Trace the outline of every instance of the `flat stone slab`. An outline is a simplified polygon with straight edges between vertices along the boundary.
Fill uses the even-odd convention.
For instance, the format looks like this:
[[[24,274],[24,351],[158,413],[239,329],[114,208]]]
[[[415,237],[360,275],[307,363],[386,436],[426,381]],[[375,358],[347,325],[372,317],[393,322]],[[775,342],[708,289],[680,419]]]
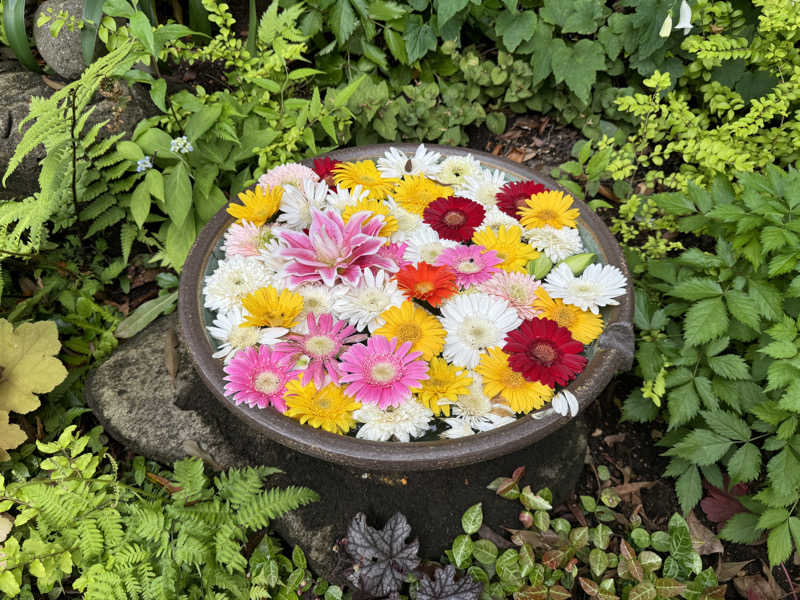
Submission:
[[[300,545],[306,553],[312,569],[323,576],[332,572],[338,559],[332,548],[344,536],[350,519],[358,512],[365,512],[371,524],[380,527],[397,510],[405,514],[420,542],[421,555],[437,560],[461,530],[460,516],[472,504],[483,502],[484,522],[494,529],[518,526],[519,503],[506,501],[485,488],[497,476],[510,476],[515,468],[524,465],[527,471],[522,481],[536,489],[546,486],[552,489],[557,503],[572,492],[580,476],[587,447],[586,426],[578,417],[545,439],[519,452],[482,463],[453,469],[422,472],[394,473],[369,472],[319,460],[276,444],[232,417],[207,389],[193,369],[188,351],[181,342],[175,314],[158,320],[134,338],[122,343],[107,361],[89,375],[85,397],[107,432],[134,452],[162,462],[170,462],[190,456],[199,456],[215,469],[256,464],[280,467],[286,474],[270,480],[273,485],[303,485],[318,491],[321,500],[275,521],[274,528],[290,545]],[[165,348],[175,347],[178,365],[171,377]]]

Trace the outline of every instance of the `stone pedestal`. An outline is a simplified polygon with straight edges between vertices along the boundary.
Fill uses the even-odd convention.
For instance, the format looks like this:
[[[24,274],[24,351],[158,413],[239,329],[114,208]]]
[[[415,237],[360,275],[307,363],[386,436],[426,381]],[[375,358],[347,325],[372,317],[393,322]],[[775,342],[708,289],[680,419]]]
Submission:
[[[273,525],[289,544],[302,546],[314,571],[325,576],[337,562],[332,548],[345,533],[348,522],[359,511],[366,513],[370,522],[379,527],[396,511],[404,512],[420,542],[421,555],[436,560],[461,531],[460,516],[466,508],[482,501],[485,523],[495,529],[518,526],[519,503],[503,500],[485,488],[497,476],[509,476],[518,465],[527,467],[523,481],[536,489],[550,486],[557,502],[570,495],[581,473],[587,446],[585,424],[577,418],[544,440],[513,454],[470,466],[428,472],[378,473],[348,468],[303,455],[275,443],[231,416],[204,386],[192,368],[189,354],[180,341],[175,315],[163,317],[130,341],[122,343],[109,359],[90,375],[86,388],[87,400],[108,433],[134,451],[165,463],[191,455],[200,456],[216,469],[260,463],[281,468],[286,474],[272,481],[277,485],[303,485],[319,492],[321,500],[279,519]],[[177,337],[179,366],[173,380],[165,363],[165,346]]]

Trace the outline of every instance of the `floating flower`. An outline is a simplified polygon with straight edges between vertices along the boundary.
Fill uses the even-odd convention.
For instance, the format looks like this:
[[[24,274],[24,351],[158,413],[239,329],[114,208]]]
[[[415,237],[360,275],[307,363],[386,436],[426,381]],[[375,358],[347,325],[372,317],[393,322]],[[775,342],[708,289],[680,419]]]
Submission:
[[[335,183],[333,177],[334,171],[342,162],[330,157],[324,157],[320,159],[314,159],[312,169],[319,178],[319,180],[325,183],[330,187],[334,187]]]
[[[507,183],[500,189],[496,196],[496,204],[499,209],[509,216],[516,220],[520,219],[518,210],[527,206],[526,201],[533,195],[549,191],[544,185],[531,180],[526,181],[515,181]]]
[[[467,176],[474,175],[480,173],[481,169],[480,163],[470,155],[468,154],[447,157],[441,164],[437,178],[440,181],[448,185],[458,185],[462,183]],[[451,193],[446,195],[452,195],[452,191]]]
[[[458,246],[458,242],[451,240],[441,239],[437,233],[427,224],[421,223],[419,227],[406,238],[407,248],[403,258],[414,264],[424,261],[431,264],[435,263],[439,255],[447,248],[452,248]]]
[[[488,281],[479,286],[480,291],[505,300],[517,313],[522,320],[535,318],[540,312],[533,306],[536,299],[536,290],[540,287],[540,283],[526,273],[501,271],[497,273]]]
[[[478,364],[481,355],[487,348],[502,345],[507,333],[517,328],[522,323],[515,310],[504,300],[482,293],[456,296],[441,307],[442,323],[447,333],[442,356],[456,366],[472,368]]]
[[[422,300],[433,306],[439,306],[443,301],[457,292],[456,281],[456,275],[449,266],[434,266],[424,262],[420,262],[415,266],[408,266],[400,270],[395,276],[398,286],[408,297]]]
[[[358,185],[369,192],[369,197],[378,200],[384,199],[392,191],[398,180],[383,177],[373,161],[369,160],[354,162],[341,162],[333,170],[333,176],[337,185],[346,189],[351,189]]]
[[[303,306],[303,297],[285,288],[279,292],[275,287],[269,285],[253,292],[242,299],[242,304],[246,312],[244,316],[245,325],[256,327],[283,327],[290,328],[294,326]]]
[[[308,179],[297,186],[293,185],[285,185],[280,207],[281,212],[276,219],[278,223],[295,230],[302,230],[310,227],[312,220],[312,209],[323,210],[328,207],[326,201],[329,189],[326,184]]]
[[[442,358],[436,357],[429,361],[428,379],[423,381],[420,388],[413,391],[420,402],[432,410],[434,415],[450,416],[450,404],[455,402],[457,396],[469,393],[469,387],[472,383],[472,379],[467,372],[449,363]]]
[[[426,407],[410,399],[396,407],[389,407],[385,410],[373,405],[365,405],[355,412],[354,416],[357,421],[363,424],[356,434],[356,438],[374,441],[388,441],[393,437],[401,442],[408,442],[413,438],[420,437],[428,431],[433,413]]]
[[[519,225],[518,221],[500,210],[496,207],[492,207],[487,210],[482,225],[475,231],[480,232],[489,229],[497,231],[502,227],[507,229]]]
[[[445,249],[436,260],[435,265],[448,265],[456,275],[456,282],[459,287],[464,288],[484,282],[490,279],[493,274],[500,272],[496,265],[502,262],[493,250],[489,251],[478,245],[465,246],[460,245],[453,248]]]
[[[425,360],[430,360],[441,351],[444,343],[445,332],[437,318],[410,301],[405,301],[398,307],[393,307],[382,313],[381,318],[385,321],[384,325],[374,331],[374,335],[381,335],[389,339],[396,339],[399,344],[407,342],[411,343],[411,351],[420,352]]]
[[[575,340],[584,344],[588,344],[595,340],[603,332],[603,320],[601,316],[569,304],[565,304],[563,300],[551,298],[543,287],[535,290],[536,298],[534,305],[541,318],[545,318],[555,322],[561,327],[567,328]]]
[[[465,176],[461,182],[456,188],[456,194],[470,199],[482,205],[487,209],[495,206],[497,202],[496,197],[506,181],[505,175],[500,170],[495,170],[481,169],[478,173]]]
[[[580,213],[579,209],[572,207],[573,198],[561,191],[546,191],[532,196],[526,200],[526,205],[519,210],[519,215],[522,226],[532,229],[548,226],[555,228],[567,227],[572,228],[576,227],[576,221]]]
[[[312,314],[307,315],[307,334],[290,334],[286,341],[282,342],[275,346],[276,351],[283,353],[289,357],[294,364],[303,354],[309,359],[301,378],[304,385],[312,381],[317,388],[322,388],[327,376],[335,383],[339,383],[340,373],[337,357],[346,345],[365,339],[364,335],[356,334],[356,330],[344,321],[336,320],[328,313],[316,317]]]
[[[574,340],[567,329],[548,319],[525,320],[520,327],[507,335],[503,351],[509,355],[508,362],[512,369],[521,374],[527,381],[538,381],[552,388],[556,384],[565,385],[583,370],[587,360],[581,353],[584,349],[583,344]]]
[[[227,256],[241,255],[242,256],[260,256],[260,250],[272,237],[269,227],[259,226],[247,221],[232,224],[225,232],[224,242],[222,247]]]
[[[616,305],[620,303],[614,299],[625,294],[627,282],[625,277],[616,266],[595,264],[589,265],[579,277],[575,277],[570,268],[564,264],[560,264],[549,273],[545,280],[544,287],[551,297],[563,299],[564,303],[577,306],[583,310],[588,310],[597,315],[600,307],[608,305]]]
[[[426,207],[432,202],[440,198],[452,196],[454,192],[452,188],[437,183],[423,176],[412,176],[406,177],[401,181],[396,184],[392,194],[393,199],[403,208],[412,213],[422,216]]]
[[[279,237],[273,237],[265,242],[259,250],[259,262],[267,269],[273,273],[273,283],[278,287],[287,287],[282,282],[286,277],[284,271],[287,261],[280,253],[288,245]]]
[[[522,241],[522,229],[518,226],[511,227],[501,227],[496,231],[489,229],[475,233],[472,239],[473,243],[481,245],[487,249],[496,251],[498,256],[503,262],[496,266],[507,271],[523,271],[528,262],[538,257],[538,252]]]
[[[574,228],[564,227],[556,229],[548,225],[540,228],[526,230],[524,234],[525,239],[534,247],[538,250],[543,252],[549,259],[555,263],[560,262],[573,255],[583,252],[583,245],[581,240],[579,231]]]
[[[335,311],[334,306],[337,301],[349,292],[349,288],[344,285],[338,285],[331,287],[319,283],[315,284],[304,284],[292,290],[303,298],[303,308],[301,312],[298,316],[298,322],[292,330],[297,333],[307,333],[307,317],[311,314],[318,316],[326,313],[330,313],[335,317],[339,318],[339,314]]]
[[[370,213],[364,212],[355,213],[346,225],[340,215],[334,211],[321,212],[312,210],[312,223],[308,233],[281,230],[280,236],[289,246],[281,251],[283,258],[294,259],[285,267],[292,284],[296,285],[308,282],[320,281],[332,287],[338,280],[354,285],[360,280],[363,270],[372,267],[389,270],[393,272],[397,270],[397,265],[389,259],[377,255],[378,250],[386,241],[377,235],[383,223],[376,219],[369,221]]]
[[[286,394],[287,416],[297,419],[302,424],[307,424],[335,434],[345,434],[355,425],[354,412],[360,408],[361,404],[355,401],[344,393],[340,387],[333,383],[329,383],[322,388],[312,383],[304,384],[299,377],[288,382]]]
[[[411,397],[411,388],[418,387],[421,381],[428,378],[427,372],[428,366],[420,357],[420,352],[410,352],[411,343],[407,342],[398,346],[397,340],[387,340],[384,336],[374,335],[368,339],[367,344],[357,344],[350,347],[341,357],[341,369],[344,373],[340,382],[349,383],[346,392],[364,404],[376,404],[381,408],[397,406]]]
[[[476,228],[481,225],[486,211],[481,205],[466,198],[452,196],[445,198],[439,198],[430,203],[424,210],[423,215],[424,222],[431,226],[441,238],[462,242],[470,240]]]
[[[452,406],[454,417],[442,419],[452,428],[441,433],[442,438],[456,438],[471,434],[475,431],[488,431],[515,421],[514,414],[510,407],[500,402],[495,402],[486,396],[483,390],[483,381],[479,374],[472,372],[470,374],[473,380],[466,394],[458,396]]]
[[[281,337],[287,333],[289,329],[278,327],[272,328],[242,327],[244,320],[242,308],[238,307],[227,313],[219,313],[212,326],[206,328],[211,336],[220,342],[218,350],[212,354],[213,358],[222,358],[227,364],[237,352],[246,348],[256,346],[256,344],[265,345],[275,344]]]
[[[301,188],[306,181],[317,182],[321,179],[312,169],[298,163],[288,163],[282,165],[276,166],[260,176],[258,182],[259,186],[266,189],[291,185],[297,188]]]
[[[553,397],[553,388],[536,381],[528,381],[519,373],[511,369],[508,360],[508,355],[498,347],[488,348],[488,353],[482,355],[480,364],[474,370],[481,375],[483,379],[484,390],[487,396],[492,397],[499,396],[506,401],[513,411],[517,413],[527,413],[540,408]]]
[[[371,333],[384,324],[384,320],[381,315],[392,306],[400,306],[405,300],[404,294],[399,290],[397,282],[391,279],[389,274],[384,271],[373,271],[367,268],[364,272],[361,282],[356,286],[349,289],[348,293],[338,298],[334,304],[334,310],[337,314],[359,330],[368,329]]]
[[[414,155],[410,157],[404,152],[392,147],[382,157],[377,160],[377,166],[383,177],[388,178],[401,178],[408,175],[421,175],[434,178],[439,169],[438,163],[441,158],[441,153],[426,150],[424,144],[420,144],[417,148]]]
[[[392,198],[383,201],[390,209],[397,221],[397,230],[392,234],[391,239],[394,242],[403,242],[407,240],[410,235],[423,225],[423,221],[421,216],[410,212],[399,206]]]
[[[209,309],[222,312],[229,312],[241,306],[242,299],[249,294],[271,283],[274,274],[259,261],[251,260],[244,256],[235,255],[219,262],[216,270],[205,280],[202,293],[205,299],[204,306]]]
[[[337,187],[329,189],[326,200],[328,205],[333,207],[340,212],[347,207],[369,198],[369,191],[364,189],[361,185],[357,185],[351,189],[347,189],[343,187]]]
[[[365,211],[372,214],[366,222],[367,222],[378,216],[382,221],[383,225],[378,233],[382,237],[390,237],[398,228],[397,220],[391,212],[389,207],[383,202],[368,198],[365,198],[354,204],[346,206],[342,211],[342,218],[346,224],[352,216],[358,212]]]
[[[563,416],[576,417],[579,411],[579,404],[574,394],[568,390],[565,389],[556,394],[552,401],[552,407],[555,412]]]
[[[240,221],[249,221],[258,226],[262,226],[273,216],[280,206],[283,193],[282,187],[266,188],[257,185],[254,190],[248,190],[237,195],[242,204],[236,204],[232,203],[227,207],[227,212]]]
[[[224,390],[225,394],[232,397],[237,405],[244,403],[249,406],[263,408],[271,405],[280,412],[285,412],[286,406],[283,396],[286,389],[286,384],[297,375],[286,357],[273,351],[268,345],[257,348],[247,348],[237,353],[224,368],[226,384]]]
[[[405,243],[387,243],[381,247],[377,253],[378,256],[388,258],[395,262],[399,270],[412,264],[404,258],[408,245]]]

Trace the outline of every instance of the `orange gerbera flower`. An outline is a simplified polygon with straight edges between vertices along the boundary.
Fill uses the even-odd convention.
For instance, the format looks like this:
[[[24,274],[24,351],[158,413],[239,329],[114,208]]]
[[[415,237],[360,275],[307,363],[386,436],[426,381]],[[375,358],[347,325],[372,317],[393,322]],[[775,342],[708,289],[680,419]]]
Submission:
[[[424,301],[433,306],[439,306],[444,300],[457,293],[456,276],[453,270],[447,265],[435,266],[423,261],[416,266],[408,266],[400,270],[395,276],[398,286],[407,296]]]

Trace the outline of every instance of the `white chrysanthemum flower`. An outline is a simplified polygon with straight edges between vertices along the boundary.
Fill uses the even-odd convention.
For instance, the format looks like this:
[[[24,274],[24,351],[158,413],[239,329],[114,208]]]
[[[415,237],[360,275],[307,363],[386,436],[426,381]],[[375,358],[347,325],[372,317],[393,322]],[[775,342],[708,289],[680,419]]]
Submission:
[[[552,400],[552,407],[555,412],[563,416],[568,416],[573,417],[577,416],[579,409],[579,405],[577,399],[573,393],[568,390],[564,389],[554,396]]]
[[[478,173],[465,176],[460,184],[454,188],[455,193],[459,196],[465,197],[481,204],[486,208],[496,207],[497,202],[496,195],[506,182],[506,177],[500,170],[481,169]]]
[[[228,313],[220,313],[214,321],[212,326],[207,327],[209,333],[212,337],[220,342],[219,348],[212,356],[216,358],[223,358],[227,364],[238,351],[258,344],[265,345],[271,345],[277,342],[287,333],[289,329],[277,327],[272,328],[246,327],[240,327],[244,320],[242,307],[238,307]]]
[[[544,227],[524,230],[523,237],[534,247],[545,254],[554,263],[560,262],[573,255],[584,251],[579,231],[575,228],[565,227],[556,229],[548,225]]]
[[[220,312],[229,312],[241,306],[242,299],[247,295],[272,283],[273,274],[258,258],[236,255],[219,262],[217,268],[204,282],[203,294],[205,307]]]
[[[272,233],[277,236],[271,239],[260,249],[259,260],[265,267],[277,275],[283,272],[287,262],[285,258],[281,256],[281,250],[289,246],[278,234],[280,229],[275,228]]]
[[[487,229],[490,229],[496,232],[502,227],[508,228],[515,227],[520,227],[520,223],[516,219],[505,213],[495,206],[492,206],[486,210],[484,219],[481,225],[476,230],[476,232],[481,232]]]
[[[562,263],[554,268],[547,276],[543,286],[552,298],[561,298],[565,304],[575,305],[582,310],[589,310],[595,314],[599,314],[599,308],[603,306],[620,304],[614,298],[624,295],[626,291],[626,278],[618,268],[612,265],[606,265],[594,264],[587,267],[580,277],[575,277],[568,265]]]
[[[324,210],[327,205],[326,199],[329,191],[327,184],[306,179],[302,184],[302,188],[288,184],[283,186],[284,190],[281,200],[280,212],[277,221],[298,232],[311,226],[311,209]]]
[[[478,174],[481,169],[480,163],[474,158],[470,154],[447,157],[440,165],[439,172],[436,179],[442,183],[449,185],[460,185],[467,176]]]
[[[439,255],[446,249],[458,246],[458,242],[451,240],[441,239],[434,229],[423,222],[412,232],[407,237],[404,241],[408,244],[404,254],[404,259],[414,264],[424,261],[430,264],[434,264]]]
[[[336,285],[332,287],[317,283],[313,284],[304,284],[294,289],[294,292],[300,294],[303,298],[303,308],[298,317],[297,324],[291,331],[303,334],[308,333],[307,315],[312,313],[316,316],[327,313],[333,314],[334,318],[339,318],[334,308],[335,302],[349,292],[349,288],[344,285]]]
[[[462,367],[474,368],[479,363],[481,353],[491,346],[503,346],[505,335],[519,326],[522,321],[515,310],[503,299],[484,293],[474,293],[455,296],[445,302],[441,308],[441,322],[447,333],[442,356],[452,364]]]
[[[410,399],[393,408],[382,409],[375,405],[364,405],[352,413],[355,420],[363,424],[356,434],[356,438],[374,441],[387,441],[394,437],[401,442],[409,442],[411,438],[416,438],[422,436],[428,431],[433,414],[430,409],[416,401]]]
[[[372,269],[364,269],[361,280],[357,286],[349,288],[349,292],[334,302],[334,310],[340,318],[346,320],[358,330],[369,329],[370,333],[385,324],[385,320],[380,315],[389,308],[401,305],[406,299],[405,295],[398,288],[397,284],[386,271],[379,270],[376,275]]]
[[[369,190],[365,190],[359,183],[351,189],[347,189],[337,186],[335,190],[329,189],[327,197],[327,204],[340,212],[349,205],[353,205],[364,199],[369,197]]]
[[[441,154],[434,151],[428,151],[422,143],[417,148],[414,155],[410,157],[404,152],[393,147],[377,160],[377,168],[385,178],[401,178],[407,175],[421,175],[429,177],[433,177],[438,173]]]
[[[392,233],[390,237],[391,241],[396,243],[405,242],[411,234],[424,224],[421,216],[412,213],[399,206],[393,198],[389,197],[384,202],[391,212],[391,215],[396,219],[397,225],[397,230]]]
[[[470,372],[473,381],[467,394],[457,396],[455,402],[451,403],[452,417],[443,419],[452,429],[442,432],[441,437],[448,438],[464,437],[471,434],[473,430],[480,431],[487,431],[515,421],[515,417],[512,409],[504,404],[492,402],[484,393],[482,377],[474,372]]]

